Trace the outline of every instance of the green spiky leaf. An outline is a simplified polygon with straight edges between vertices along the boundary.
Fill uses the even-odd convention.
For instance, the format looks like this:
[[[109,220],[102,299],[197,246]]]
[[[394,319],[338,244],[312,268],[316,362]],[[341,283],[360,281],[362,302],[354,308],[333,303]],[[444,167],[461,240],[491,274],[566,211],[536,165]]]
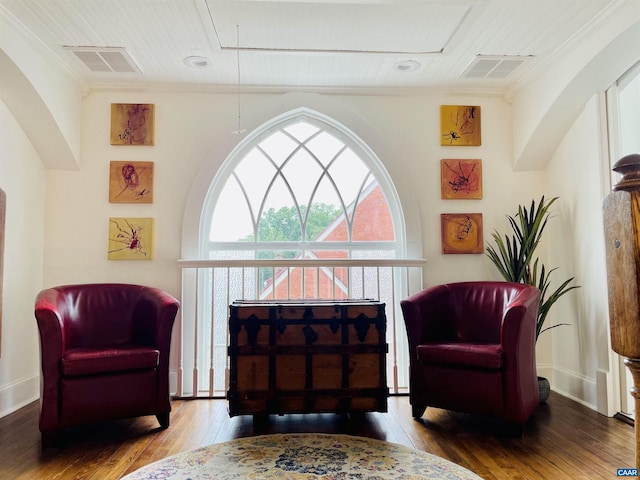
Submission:
[[[536,328],[536,341],[541,333],[550,329],[567,324],[562,323],[546,327],[544,325],[550,310],[557,300],[570,291],[580,287],[575,285],[570,285],[574,277],[567,279],[548,296],[551,283],[551,274],[558,268],[546,269],[544,264],[534,255],[550,217],[550,208],[559,198],[555,197],[545,202],[544,195],[537,204],[533,199],[529,208],[519,205],[516,215],[506,215],[512,231],[511,237],[505,234],[503,238],[496,230],[491,235],[495,246],[487,245],[487,255],[495,266],[500,274],[506,281],[529,284],[537,287],[541,292],[541,299]]]

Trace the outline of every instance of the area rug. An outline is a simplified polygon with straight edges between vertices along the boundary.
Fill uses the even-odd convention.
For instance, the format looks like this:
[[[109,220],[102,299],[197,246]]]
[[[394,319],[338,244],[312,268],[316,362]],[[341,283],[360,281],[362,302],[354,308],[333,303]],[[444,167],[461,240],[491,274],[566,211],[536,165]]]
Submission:
[[[146,466],[124,477],[123,480],[157,480],[162,479],[179,480],[276,479],[280,480],[289,479],[360,479],[365,480],[398,479],[413,479],[482,480],[479,476],[454,463],[431,454],[384,441],[346,435],[312,434],[274,434],[243,438],[215,444],[172,456]]]

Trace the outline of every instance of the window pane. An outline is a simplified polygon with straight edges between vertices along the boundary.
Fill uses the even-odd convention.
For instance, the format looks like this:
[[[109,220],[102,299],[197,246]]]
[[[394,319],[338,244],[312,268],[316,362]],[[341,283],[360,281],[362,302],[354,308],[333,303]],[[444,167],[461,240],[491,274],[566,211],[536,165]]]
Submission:
[[[329,172],[335,182],[338,189],[346,205],[352,204],[355,200],[363,181],[369,173],[369,169],[352,150],[349,148],[342,152],[329,169]]]
[[[281,176],[278,175],[271,186],[269,191],[265,193],[264,206],[265,211],[272,208],[278,210],[283,207],[292,207],[296,204],[287,185]]]
[[[278,176],[267,196],[265,203],[265,207],[261,215],[258,230],[258,241],[262,242],[283,241],[300,241],[302,238],[301,234],[302,230],[300,213],[296,207],[293,199],[283,179]]]
[[[311,195],[323,171],[316,160],[305,150],[303,149],[296,152],[283,168],[282,172],[289,182],[290,186],[299,205],[307,206],[309,204]]]
[[[301,224],[298,212],[296,208],[292,206],[290,207],[282,207],[277,210],[273,208],[264,211],[259,223],[258,232],[258,242],[302,241],[301,230]]]
[[[321,181],[313,199],[308,221],[307,222],[307,234],[306,239],[309,241],[348,241],[348,231],[343,209],[338,195],[332,183],[330,182],[328,177],[324,176]]]
[[[275,163],[279,167],[291,154],[299,144],[281,131],[277,131],[258,144],[264,151]]]
[[[366,267],[362,268],[352,268],[350,278],[352,296],[364,298],[378,298],[388,304],[391,304],[393,299],[393,272],[391,268],[383,267]],[[352,252],[352,258],[396,258],[394,250],[362,250]]]
[[[383,259],[396,258],[395,250],[353,250],[351,253],[351,258],[356,259]]]
[[[254,148],[248,153],[236,167],[234,172],[244,189],[249,200],[250,207],[254,217],[257,216],[259,209],[270,182],[276,173],[276,169],[270,161],[258,149]]]
[[[353,241],[394,241],[394,234],[393,221],[386,200],[380,187],[377,182],[373,182],[364,190],[356,208],[353,219],[353,224],[352,237]]]
[[[623,156],[640,151],[640,74],[621,90],[619,94],[620,125],[621,155]]]
[[[255,258],[255,251],[251,250],[213,250],[209,252],[209,259],[214,260],[250,260]]]
[[[332,181],[333,179],[325,173],[322,177],[312,199],[312,203],[322,203],[334,205],[339,208],[342,204],[341,198]]]
[[[306,237],[307,241],[347,241],[347,231],[344,220],[344,215],[340,215],[343,211],[334,205],[322,203],[314,203],[309,212],[306,225],[307,233]]]
[[[300,142],[302,143],[310,137],[315,133],[319,131],[319,128],[305,121],[301,121],[288,126],[284,130],[294,137]]]
[[[329,164],[340,150],[345,147],[344,143],[325,131],[319,134],[308,142],[306,145],[316,156],[325,167]]]
[[[235,177],[229,177],[218,199],[212,218],[209,236],[209,241],[237,241],[253,235],[253,228],[248,206]],[[234,206],[234,209],[229,208],[230,204]]]

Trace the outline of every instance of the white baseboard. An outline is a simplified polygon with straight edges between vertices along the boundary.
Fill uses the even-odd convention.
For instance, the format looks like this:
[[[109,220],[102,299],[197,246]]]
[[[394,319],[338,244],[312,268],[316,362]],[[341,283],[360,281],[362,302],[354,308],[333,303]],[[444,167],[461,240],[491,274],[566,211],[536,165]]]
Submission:
[[[552,390],[594,410],[599,411],[598,407],[599,401],[599,390],[595,379],[567,370],[555,367],[556,368],[542,369],[550,374],[541,375],[539,367],[538,372],[539,376],[547,376],[550,382]]]
[[[40,394],[40,376],[38,374],[33,376],[20,379],[11,383],[0,387],[0,418],[10,414],[17,410],[38,399]]]
[[[176,395],[177,391],[178,381],[178,375],[176,370],[170,370],[169,373],[169,391],[171,396],[172,396]]]
[[[600,369],[598,369],[596,373],[597,405],[598,412],[609,417],[612,417],[620,411],[620,393],[616,388],[613,380],[613,376],[611,372]]]
[[[544,365],[538,364],[536,367],[537,374],[539,377],[543,377],[547,378],[550,382],[551,383],[553,375],[553,369],[552,365],[542,364]]]

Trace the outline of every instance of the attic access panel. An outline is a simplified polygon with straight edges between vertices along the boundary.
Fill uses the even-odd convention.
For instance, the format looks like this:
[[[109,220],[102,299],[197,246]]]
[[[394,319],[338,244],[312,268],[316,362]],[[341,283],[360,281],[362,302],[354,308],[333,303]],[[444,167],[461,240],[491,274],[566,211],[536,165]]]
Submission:
[[[405,53],[412,54],[441,53],[460,29],[472,8],[472,2],[396,2],[392,1],[368,2],[355,1],[319,3],[302,0],[295,1],[245,0],[226,1],[206,0],[209,14],[221,49],[237,49],[237,24],[240,28],[240,46],[241,50],[265,51],[337,53]]]

